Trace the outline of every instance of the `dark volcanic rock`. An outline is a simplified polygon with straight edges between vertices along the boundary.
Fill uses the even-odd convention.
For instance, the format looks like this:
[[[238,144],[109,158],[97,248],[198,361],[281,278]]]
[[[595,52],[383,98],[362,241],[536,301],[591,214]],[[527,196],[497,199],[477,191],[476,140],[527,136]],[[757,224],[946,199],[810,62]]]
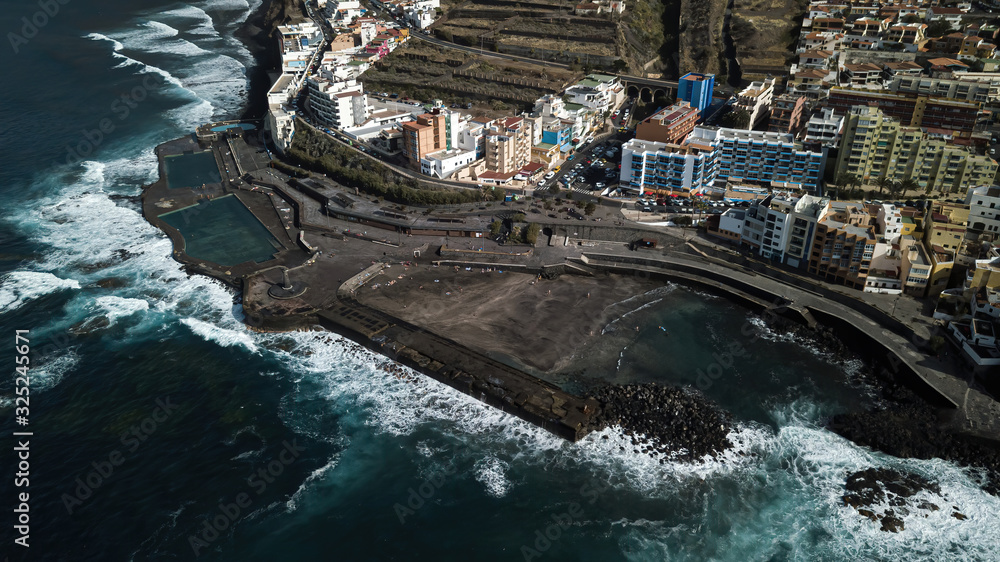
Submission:
[[[595,431],[608,426],[618,426],[631,438],[636,451],[655,456],[661,455],[679,460],[694,461],[706,455],[715,455],[731,447],[732,443],[726,438],[732,427],[732,416],[701,395],[678,388],[652,383],[648,384],[600,387],[590,395],[601,403],[601,411],[594,417]]]
[[[989,494],[998,495],[1000,485],[1000,452],[994,444],[950,431],[939,417],[939,412],[907,388],[891,379],[880,377],[881,402],[878,409],[844,413],[833,416],[828,425],[829,429],[856,443],[897,457],[926,459],[937,458],[954,461],[962,465],[986,468],[987,477],[982,486]]]
[[[846,493],[843,497],[844,504],[856,508],[859,514],[875,522],[881,522],[880,530],[890,532],[899,532],[905,528],[901,517],[910,513],[910,508],[932,511],[936,511],[940,508],[932,502],[922,501],[918,504],[912,506],[909,498],[922,491],[926,491],[941,496],[940,485],[919,475],[886,468],[869,468],[848,475],[845,484]],[[892,507],[879,514],[878,508],[886,504]]]
[[[104,278],[97,281],[96,284],[99,287],[109,289],[120,288],[124,287],[128,285],[128,280],[123,278],[117,277],[107,277],[109,278]]]

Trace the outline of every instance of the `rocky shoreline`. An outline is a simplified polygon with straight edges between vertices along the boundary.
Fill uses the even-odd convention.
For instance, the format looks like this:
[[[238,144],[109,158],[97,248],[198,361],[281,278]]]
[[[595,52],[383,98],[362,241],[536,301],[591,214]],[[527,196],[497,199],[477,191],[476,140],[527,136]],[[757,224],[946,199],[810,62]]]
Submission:
[[[842,497],[845,506],[850,506],[856,509],[860,515],[880,524],[880,530],[888,532],[898,532],[905,529],[905,524],[901,518],[921,510],[927,512],[941,511],[941,505],[947,506],[950,502],[944,497],[938,484],[919,475],[886,468],[869,468],[848,475],[845,484],[846,494]],[[959,511],[959,507],[952,505],[952,516],[960,520],[964,520],[968,517]],[[923,496],[931,496],[935,501],[916,498],[923,492]]]
[[[587,396],[600,401],[601,409],[593,419],[595,432],[610,426],[618,426],[631,440],[637,453],[644,453],[659,459],[661,464],[673,461],[695,462],[707,456],[713,457],[733,446],[727,437],[733,426],[732,416],[698,392],[655,383],[618,386],[610,385],[596,388]]]

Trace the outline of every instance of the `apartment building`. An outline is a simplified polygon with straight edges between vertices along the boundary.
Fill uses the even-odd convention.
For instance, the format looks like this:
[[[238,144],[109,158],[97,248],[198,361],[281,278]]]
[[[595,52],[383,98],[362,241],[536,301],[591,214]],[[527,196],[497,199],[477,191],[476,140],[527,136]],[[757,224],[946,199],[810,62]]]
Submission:
[[[598,113],[602,112],[611,111],[625,101],[625,88],[617,76],[601,74],[589,74],[581,81],[567,88],[564,93],[569,103],[582,105]]]
[[[691,107],[696,108],[699,112],[703,111],[711,105],[714,88],[715,78],[714,74],[687,73],[678,80],[678,98],[689,103]]]
[[[737,94],[737,99],[733,107],[734,111],[741,110],[745,111],[751,116],[747,128],[752,129],[769,114],[770,108],[774,93],[774,86],[775,82],[774,78],[769,78],[765,80],[754,82]]]
[[[740,241],[765,258],[794,267],[805,268],[808,262],[817,223],[828,205],[829,199],[808,195],[795,199],[784,199],[770,195],[757,204],[748,208],[744,216]]]
[[[902,265],[900,276],[904,293],[917,297],[925,297],[930,283],[933,265],[927,251],[919,240],[911,236],[900,237],[900,247],[902,259]]]
[[[861,204],[852,202],[834,201],[829,203],[825,212],[817,223],[808,265],[809,273],[821,277],[826,281],[864,290],[877,239],[871,224],[871,216]]]
[[[969,206],[968,227],[970,234],[975,234],[979,240],[992,242],[1000,239],[1000,187],[991,185],[991,182],[982,182],[987,184],[969,188],[964,202]]]
[[[810,144],[815,143],[828,148],[836,148],[839,144],[845,121],[844,117],[836,115],[833,109],[829,108],[823,108],[811,116],[806,125],[806,133],[803,141]]]
[[[319,124],[325,127],[341,129],[358,126],[367,120],[372,112],[362,85],[355,80],[343,81],[335,81],[331,78],[324,78],[317,76],[311,76],[306,79],[308,96],[307,105]]]
[[[514,174],[526,165],[531,162],[533,133],[532,122],[519,117],[509,117],[495,120],[485,135],[485,160],[486,170],[499,174]]]
[[[435,108],[433,112],[420,115],[415,120],[402,123],[404,153],[413,166],[422,166],[422,160],[430,154],[449,149],[458,148],[459,126],[459,114],[443,108]]]
[[[881,109],[885,115],[899,120],[903,125],[935,128],[962,132],[961,137],[965,138],[970,137],[975,127],[979,111],[979,104],[975,102],[937,98],[907,93],[851,89],[834,87],[830,89],[827,106],[833,108],[838,115],[847,115],[853,106],[875,106]]]
[[[642,140],[672,144],[680,144],[694,128],[699,118],[699,111],[687,102],[679,101],[674,104],[660,110],[637,125],[635,138]]]
[[[823,153],[806,149],[789,134],[708,127],[696,127],[689,138],[696,137],[708,144],[714,144],[720,148],[717,182],[750,183],[760,185],[776,185],[813,192],[818,191],[824,163]]]
[[[650,191],[675,194],[698,193],[707,187],[711,186],[717,175],[719,150],[717,146],[698,137],[690,137],[681,144],[673,144],[637,139],[630,140],[622,146],[622,155],[620,177],[621,187],[641,193]]]
[[[933,78],[917,76],[900,76],[896,75],[888,84],[888,90],[895,92],[973,102],[984,104],[1000,101],[1000,78],[987,82],[976,82],[958,79]]]
[[[873,63],[862,63],[860,64],[849,64],[844,66],[844,71],[845,75],[853,87],[864,88],[882,88],[882,82],[883,68]]]
[[[869,182],[879,177],[888,177],[897,181],[912,180],[925,190],[944,193],[965,192],[972,186],[990,183],[997,170],[997,162],[990,158],[970,152],[966,147],[953,144],[949,131],[936,131],[918,127],[902,126],[898,120],[888,117],[879,108],[858,106],[847,115],[837,163],[837,173],[853,174]]]
[[[772,104],[770,120],[768,130],[772,132],[797,135],[804,125],[804,113],[806,105],[806,97],[793,94],[783,94],[775,97]]]

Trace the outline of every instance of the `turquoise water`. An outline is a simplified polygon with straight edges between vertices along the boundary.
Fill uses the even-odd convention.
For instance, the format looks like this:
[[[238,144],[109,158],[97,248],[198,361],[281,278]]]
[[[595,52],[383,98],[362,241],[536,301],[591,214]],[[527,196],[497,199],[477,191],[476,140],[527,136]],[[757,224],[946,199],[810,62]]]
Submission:
[[[256,128],[255,125],[247,123],[240,123],[238,124],[234,124],[219,126],[211,128],[212,132],[213,131],[219,132],[234,128],[241,128],[244,130],[253,130]]]
[[[179,231],[185,239],[186,253],[195,258],[229,266],[251,261],[260,263],[269,260],[282,248],[268,230],[235,195],[229,195],[167,213],[159,217]]]
[[[199,152],[168,156],[164,158],[168,189],[199,187],[204,184],[217,183],[221,182],[221,176],[212,151],[203,151]]]

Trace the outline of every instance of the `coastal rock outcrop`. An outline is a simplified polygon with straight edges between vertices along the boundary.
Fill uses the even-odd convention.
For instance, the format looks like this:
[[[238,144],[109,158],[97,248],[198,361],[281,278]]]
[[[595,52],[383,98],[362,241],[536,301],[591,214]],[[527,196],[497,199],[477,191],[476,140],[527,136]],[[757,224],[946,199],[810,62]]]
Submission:
[[[905,529],[905,524],[902,518],[918,511],[933,512],[941,509],[937,503],[924,499],[919,501],[915,496],[923,491],[940,497],[942,506],[946,504],[939,485],[919,475],[888,468],[874,468],[874,467],[848,474],[845,483],[845,493],[842,497],[845,506],[850,506],[856,509],[860,515],[880,524],[880,530],[888,532],[898,532]],[[953,506],[953,516],[961,520],[967,517],[958,511],[957,506]]]
[[[674,387],[651,383],[619,386],[605,386],[595,389],[590,396],[601,403],[601,411],[594,417],[595,431],[610,426],[619,426],[631,439],[636,451],[673,460],[696,461],[706,456],[713,456],[733,446],[727,437],[732,427],[732,416],[698,393]]]

